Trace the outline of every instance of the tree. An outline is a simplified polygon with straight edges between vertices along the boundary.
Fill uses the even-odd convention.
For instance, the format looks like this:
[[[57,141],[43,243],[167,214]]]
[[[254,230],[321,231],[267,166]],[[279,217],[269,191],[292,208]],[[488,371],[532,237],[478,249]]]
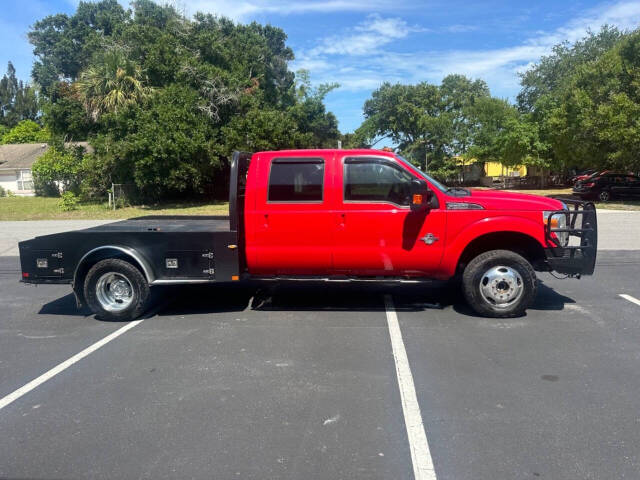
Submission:
[[[41,195],[57,195],[61,192],[77,192],[81,181],[82,173],[82,151],[74,149],[68,149],[63,146],[60,145],[56,146],[52,146],[41,156],[37,159],[32,168],[36,192]]]
[[[323,102],[327,94],[340,86],[336,83],[322,84],[317,87],[312,86],[308,72],[300,69],[296,74],[296,103],[288,109],[299,131],[311,134],[310,146],[321,148],[335,147],[339,136],[338,126],[336,117],[331,113],[327,113]]]
[[[199,13],[188,19],[173,7],[148,0],[131,1],[131,10],[124,11],[114,0],[80,3],[75,14],[50,16],[36,23],[29,35],[37,60],[33,71],[34,77],[43,84],[43,122],[57,139],[89,139],[96,153],[84,157],[82,191],[85,196],[103,196],[110,183],[135,182],[144,197],[154,200],[167,196],[202,194],[224,177],[231,151],[240,148],[250,149],[335,146],[339,136],[336,117],[324,105],[325,97],[336,85],[312,86],[303,72],[297,78],[287,65],[293,58],[293,52],[286,44],[286,34],[276,27],[254,23],[242,25],[223,17]]]
[[[419,164],[424,165],[427,154],[433,160],[442,160],[446,155],[446,147],[451,137],[451,120],[443,113],[443,103],[440,89],[436,86],[423,82],[416,85],[405,85],[384,83],[380,88],[373,92],[371,98],[364,103],[365,130],[370,137],[369,143],[374,144],[382,138],[388,138],[398,145],[399,149]]]
[[[74,15],[59,14],[48,16],[35,23],[28,35],[29,41],[34,47],[33,51],[36,58],[32,71],[33,78],[42,88],[45,93],[60,80],[76,80],[79,74],[88,64],[94,54],[104,48],[105,40],[117,33],[127,19],[128,13],[118,4],[117,0],[103,0],[98,2],[80,2]]]
[[[455,74],[446,76],[442,81],[440,88],[443,105],[443,113],[448,116],[451,123],[451,134],[449,148],[453,155],[464,156],[473,142],[474,131],[478,125],[471,117],[473,114],[476,103],[490,97],[489,87],[482,79],[473,81],[462,75]]]
[[[567,87],[559,95],[559,101],[551,110],[549,117],[552,145],[557,155],[573,165],[596,165],[606,168],[640,171],[640,76],[640,30],[623,37],[616,45],[594,61],[580,65],[567,81]]]
[[[596,60],[620,41],[624,34],[615,27],[605,25],[596,33],[589,31],[585,37],[571,45],[567,40],[554,46],[550,55],[542,57],[539,62],[520,74],[522,88],[517,97],[518,105],[521,111],[530,112],[535,111],[537,102],[545,95],[552,95],[564,86],[579,66]]]
[[[217,158],[212,155],[213,148],[210,124],[198,109],[198,95],[193,89],[176,85],[161,90],[153,94],[144,110],[131,105],[124,111],[111,115],[104,120],[111,123],[108,133],[100,134],[94,143],[97,158],[102,161],[110,183],[129,183],[133,180],[144,196],[155,200],[183,192],[190,193],[202,192],[204,184],[210,179],[219,163]]]
[[[129,105],[136,105],[149,96],[151,89],[145,85],[145,77],[141,68],[127,57],[124,51],[117,49],[110,49],[100,55],[98,60],[81,73],[79,78],[73,85],[77,97],[84,106],[89,116],[95,120],[104,113],[117,113],[121,109]]]
[[[551,55],[543,57],[540,61],[521,75],[522,89],[518,96],[518,106],[521,111],[528,114],[527,121],[535,123],[537,138],[546,149],[543,155],[546,165],[553,170],[560,171],[573,167],[594,166],[605,168],[606,160],[606,149],[602,143],[592,141],[600,135],[594,126],[577,118],[590,109],[587,105],[590,94],[580,88],[576,81],[576,76],[598,63],[628,35],[615,28],[605,25],[596,33],[590,32],[583,38],[572,45],[567,42],[560,43],[554,47]],[[605,77],[614,72],[608,71],[601,80],[608,84]]]
[[[372,94],[372,98],[365,102],[364,109],[365,121],[355,133],[354,141],[371,145],[386,137],[398,145],[398,149],[415,163],[444,178],[454,175],[459,169],[458,163],[453,157],[466,155],[477,134],[476,130],[482,125],[474,118],[477,103],[490,98],[490,94],[486,83],[480,80],[471,80],[461,75],[449,75],[443,79],[441,85],[434,85],[424,82],[414,85],[384,84]]]
[[[88,115],[83,105],[77,97],[71,84],[66,82],[60,82],[50,88],[50,96],[49,101],[43,103],[43,111],[42,122],[53,136],[71,141],[86,140],[90,134],[95,133],[96,129],[96,125]]]
[[[25,84],[17,79],[15,69],[12,63],[8,62],[7,72],[0,80],[0,124],[12,127],[21,121],[26,119],[33,120],[37,118],[39,112],[37,92],[34,88]]]
[[[23,120],[10,130],[3,135],[2,140],[2,144],[31,143],[48,142],[50,138],[50,133],[35,122],[31,120]]]
[[[491,97],[481,97],[468,110],[473,132],[469,139],[468,156],[484,162],[491,161],[503,162],[505,160],[504,139],[519,121],[520,114],[515,107],[505,100]],[[514,166],[522,163],[515,162]]]

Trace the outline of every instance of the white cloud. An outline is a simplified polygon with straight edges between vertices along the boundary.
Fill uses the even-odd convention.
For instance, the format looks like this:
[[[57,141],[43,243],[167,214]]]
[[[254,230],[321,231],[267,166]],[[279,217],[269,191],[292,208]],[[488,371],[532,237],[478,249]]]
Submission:
[[[241,21],[258,14],[280,14],[284,15],[308,13],[320,13],[352,11],[358,12],[385,11],[400,7],[401,3],[388,0],[286,0],[275,1],[271,0],[187,0],[182,2],[190,14],[200,11],[219,14]]]
[[[363,22],[354,27],[353,31],[343,36],[333,36],[325,38],[320,45],[311,50],[306,56],[313,57],[324,55],[346,55],[353,56],[368,55],[376,52],[381,47],[398,39],[404,38],[412,32],[419,31],[418,27],[411,27],[402,18],[383,18],[377,14],[372,14]]]

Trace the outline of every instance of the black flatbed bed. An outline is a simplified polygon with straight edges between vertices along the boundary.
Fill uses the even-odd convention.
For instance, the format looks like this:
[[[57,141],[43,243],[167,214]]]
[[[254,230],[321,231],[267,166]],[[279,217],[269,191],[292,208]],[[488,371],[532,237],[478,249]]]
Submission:
[[[84,232],[136,232],[153,231],[176,232],[227,232],[231,230],[229,216],[143,216],[109,223],[81,230]]]
[[[215,216],[152,215],[117,221],[85,229],[42,236],[19,243],[22,274],[22,281],[26,283],[71,283],[80,304],[82,301],[82,283],[90,267],[101,260],[110,258],[123,259],[138,268],[145,277],[149,285],[237,281],[247,272],[244,251],[243,215],[246,177],[251,155],[237,152],[232,157],[228,216],[219,215]]]

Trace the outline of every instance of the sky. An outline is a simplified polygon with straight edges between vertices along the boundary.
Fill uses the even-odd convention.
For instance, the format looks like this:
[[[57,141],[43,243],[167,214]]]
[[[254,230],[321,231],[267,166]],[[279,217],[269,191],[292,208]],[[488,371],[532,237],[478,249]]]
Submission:
[[[494,96],[515,100],[519,87],[518,74],[550,52],[554,45],[565,40],[572,42],[583,37],[588,30],[598,30],[602,24],[615,25],[622,29],[634,29],[640,25],[640,1],[621,0],[612,2],[590,0],[570,2],[556,1],[493,0],[478,2],[455,0],[174,0],[169,2],[189,16],[199,11],[221,14],[243,23],[255,21],[281,27],[288,35],[288,44],[296,55],[290,69],[308,69],[314,84],[337,82],[341,86],[329,94],[325,102],[329,110],[336,114],[341,132],[354,131],[362,121],[362,105],[382,82],[416,83],[426,81],[438,84],[446,74],[457,73],[485,80]],[[21,79],[28,80],[34,58],[26,34],[33,23],[47,15],[61,12],[72,14],[79,0],[0,0],[0,69],[9,61],[13,62]],[[129,0],[118,0],[127,8]]]

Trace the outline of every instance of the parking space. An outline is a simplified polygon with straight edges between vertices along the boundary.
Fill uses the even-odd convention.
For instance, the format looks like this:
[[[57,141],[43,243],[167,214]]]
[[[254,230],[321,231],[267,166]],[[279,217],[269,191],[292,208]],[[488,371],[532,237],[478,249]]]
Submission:
[[[636,373],[640,365],[638,354],[640,308],[619,298],[608,278],[632,267],[628,264],[624,269],[600,268],[594,278],[581,282],[556,280],[545,274],[537,303],[524,318],[496,320],[471,317],[464,307],[442,310],[427,318],[423,315],[407,312],[400,317],[421,409],[439,479],[521,478],[637,478],[639,473],[640,443],[637,415],[639,382]]]
[[[640,430],[638,426],[640,306],[620,297],[623,293],[640,299],[640,255],[633,251],[601,252],[595,277],[560,281],[544,273],[536,303],[524,318],[497,320],[473,317],[454,290],[438,283],[429,287],[338,284],[283,285],[259,290],[250,286],[171,289],[162,291],[163,306],[155,314],[0,410],[0,478],[414,478],[412,460],[384,297],[391,294],[437,479],[556,478],[637,478],[640,474]],[[77,312],[67,286],[28,287],[16,283],[15,257],[0,258],[0,265],[0,399],[123,326]]]

